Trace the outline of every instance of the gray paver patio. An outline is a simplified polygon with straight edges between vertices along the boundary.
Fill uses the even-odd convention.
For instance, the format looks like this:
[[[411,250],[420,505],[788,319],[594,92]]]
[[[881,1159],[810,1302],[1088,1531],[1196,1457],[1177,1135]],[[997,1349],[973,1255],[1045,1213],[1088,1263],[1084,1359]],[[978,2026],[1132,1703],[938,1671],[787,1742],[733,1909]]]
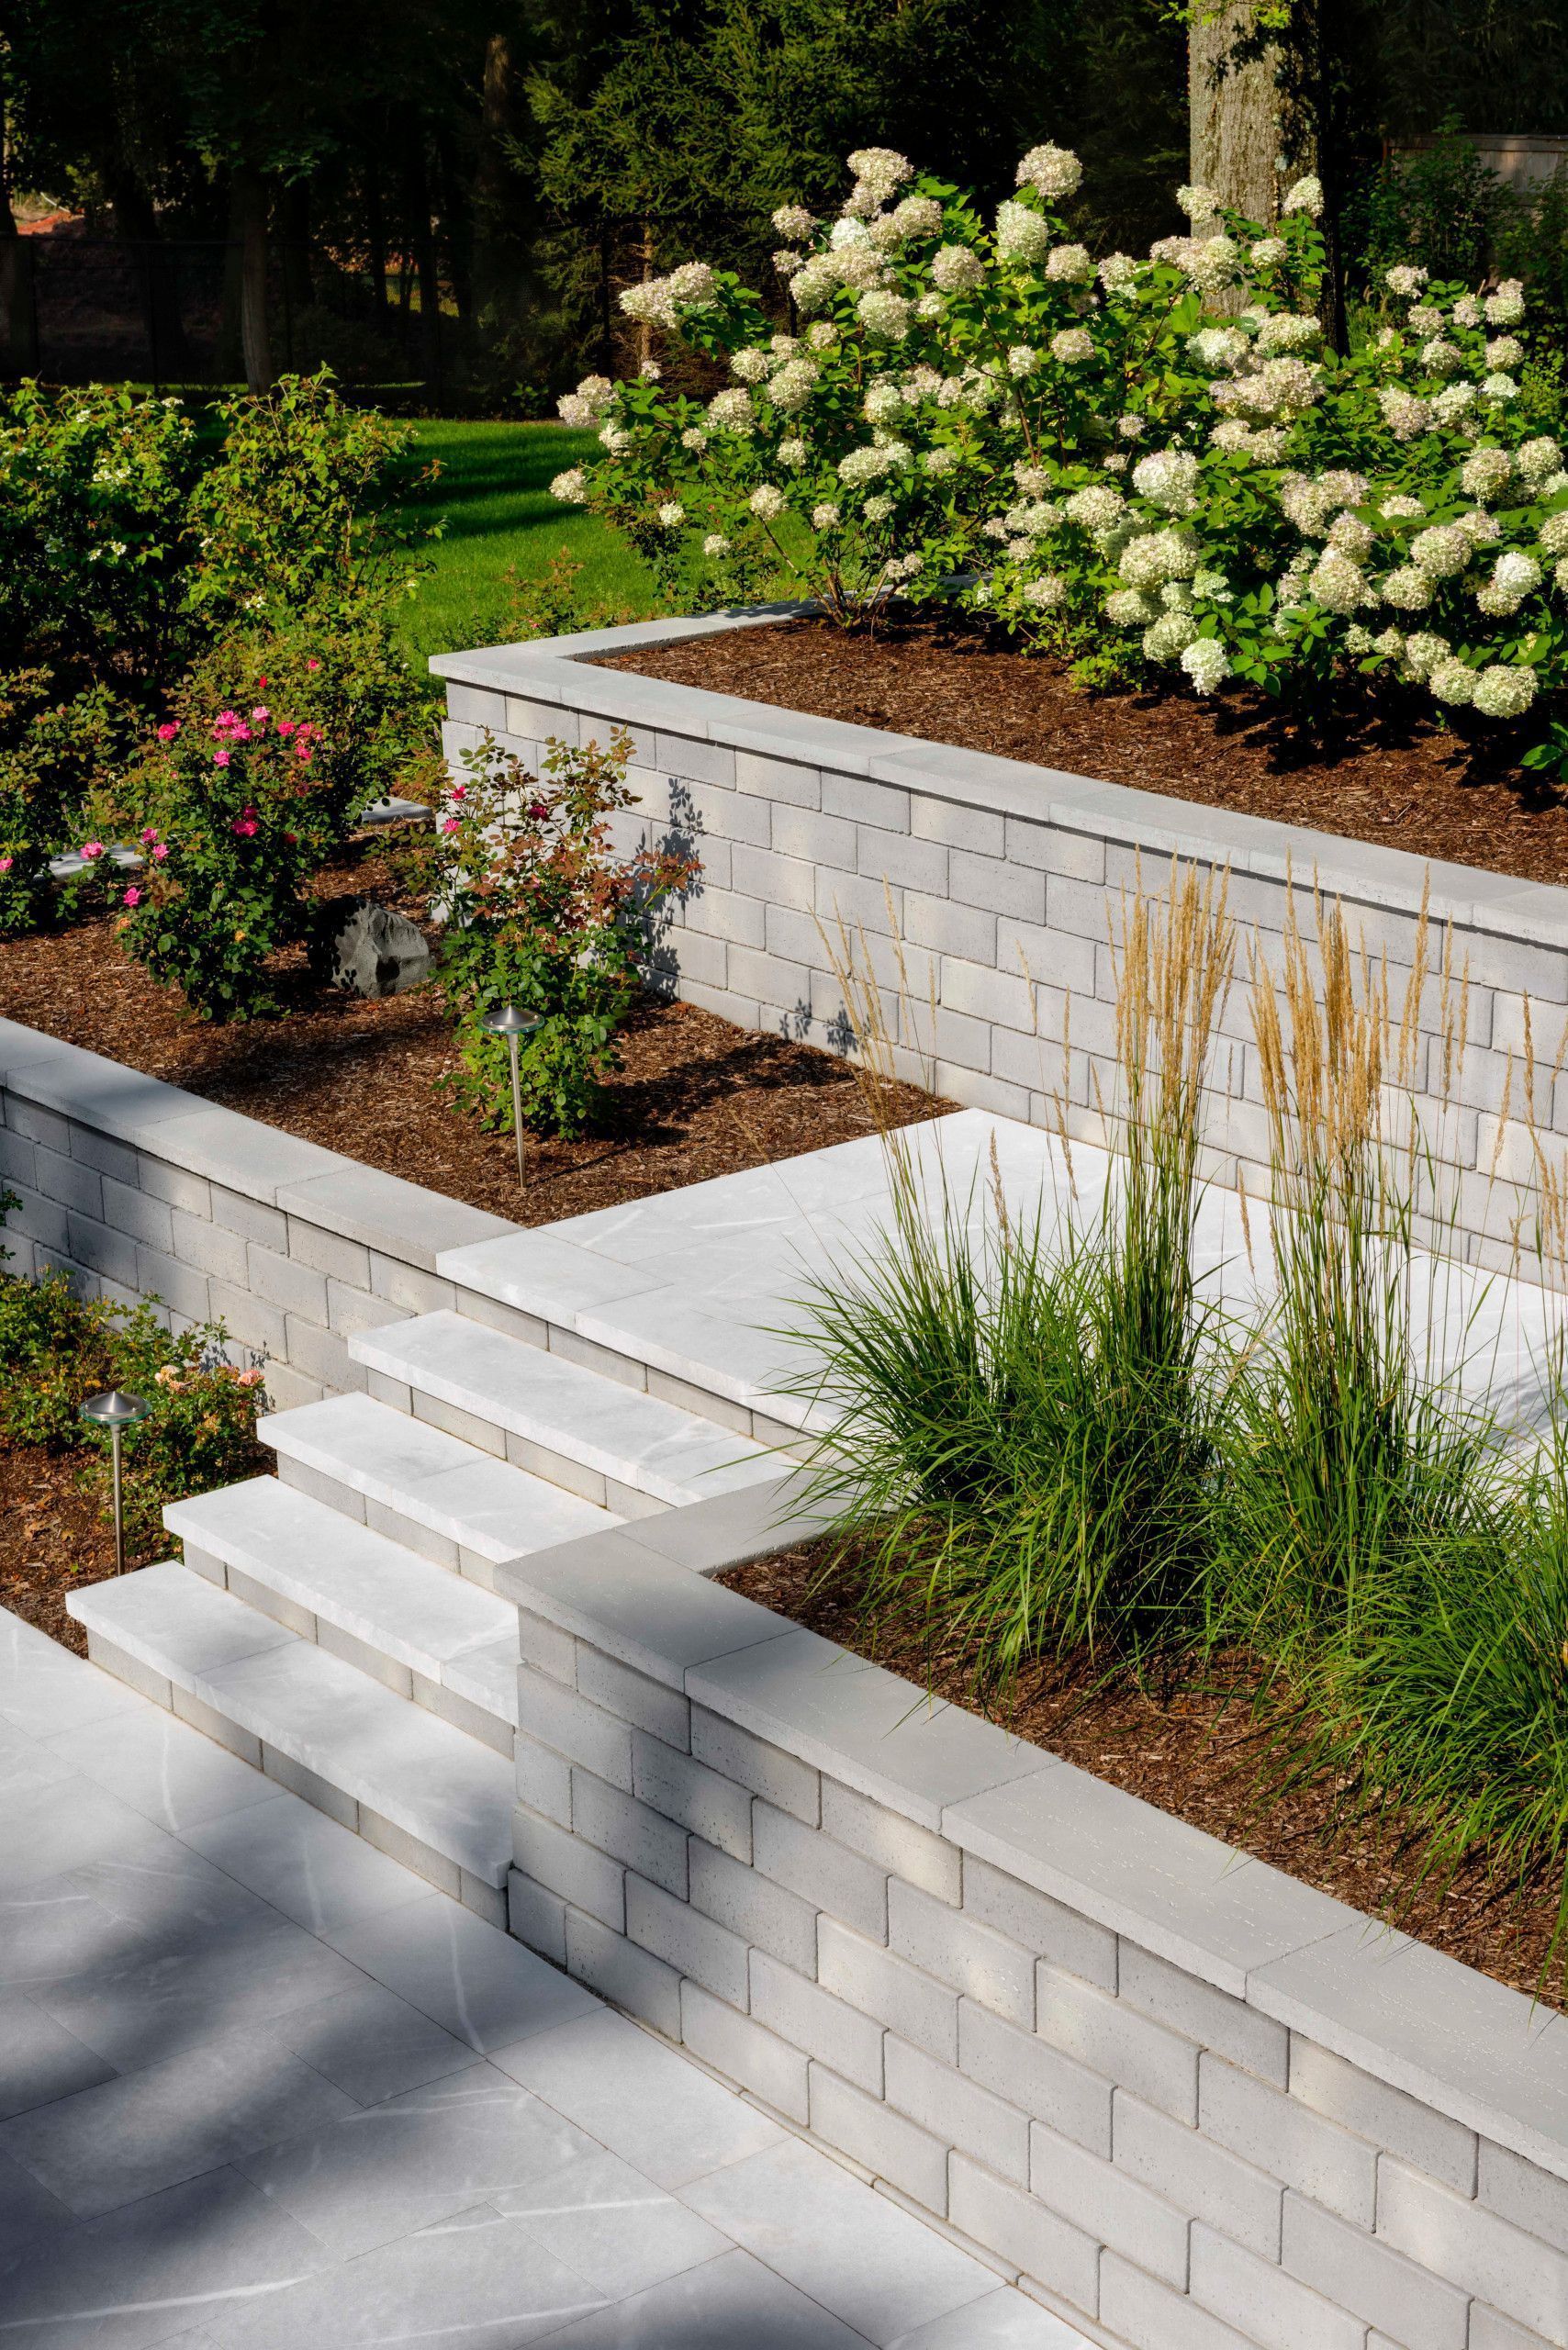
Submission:
[[[1072,2329],[518,1944],[109,1676],[0,1612],[0,2333],[8,2350],[333,2350],[421,2338],[475,2350],[547,2341],[573,2350],[1088,2350]]]

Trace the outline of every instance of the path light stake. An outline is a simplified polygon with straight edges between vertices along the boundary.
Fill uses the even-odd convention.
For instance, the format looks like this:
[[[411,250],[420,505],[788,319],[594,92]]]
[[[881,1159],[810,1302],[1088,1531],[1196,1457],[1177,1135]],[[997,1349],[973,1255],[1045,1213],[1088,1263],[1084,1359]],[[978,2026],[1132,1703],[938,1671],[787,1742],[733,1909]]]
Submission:
[[[504,1038],[509,1046],[515,1142],[520,1189],[524,1183],[524,1147],[520,1078],[519,1049],[521,1041],[532,1035],[543,1024],[543,1015],[526,1012],[510,1003],[483,1016],[480,1024],[487,1032]]]
[[[116,1567],[117,1576],[125,1572],[121,1464],[122,1430],[146,1418],[151,1407],[146,1400],[116,1389],[95,1394],[80,1407],[80,1416],[88,1422],[107,1427],[111,1433]]]

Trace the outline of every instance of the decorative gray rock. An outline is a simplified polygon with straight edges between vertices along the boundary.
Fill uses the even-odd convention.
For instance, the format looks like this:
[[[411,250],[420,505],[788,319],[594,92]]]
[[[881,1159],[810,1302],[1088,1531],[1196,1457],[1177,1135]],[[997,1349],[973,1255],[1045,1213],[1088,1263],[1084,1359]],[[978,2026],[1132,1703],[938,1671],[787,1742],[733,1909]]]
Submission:
[[[365,903],[354,907],[330,935],[327,962],[331,983],[368,998],[394,995],[422,983],[429,974],[430,950],[424,936],[413,923],[394,909]]]

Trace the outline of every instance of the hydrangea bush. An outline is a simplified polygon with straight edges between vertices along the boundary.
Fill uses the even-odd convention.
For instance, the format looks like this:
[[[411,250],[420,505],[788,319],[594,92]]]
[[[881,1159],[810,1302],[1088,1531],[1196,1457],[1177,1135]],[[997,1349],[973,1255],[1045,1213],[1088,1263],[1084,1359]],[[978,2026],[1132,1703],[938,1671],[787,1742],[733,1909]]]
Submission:
[[[1074,652],[1089,677],[1168,671],[1205,694],[1233,676],[1281,696],[1316,696],[1327,680],[1385,676],[1491,722],[1530,720],[1530,762],[1568,771],[1568,723],[1560,711],[1568,653],[1568,475],[1550,396],[1529,376],[1520,285],[1477,293],[1397,263],[1386,271],[1384,321],[1350,355],[1327,345],[1317,312],[1325,263],[1319,183],[1306,176],[1284,190],[1271,230],[1227,212],[1201,186],[1177,191],[1190,228],[1139,256],[1090,253],[1063,214],[1081,177],[1076,156],[1047,144],[1022,159],[1015,193],[984,218],[972,200],[883,149],[852,153],[853,189],[832,222],[784,207],[775,262],[797,332],[775,332],[763,297],[699,261],[626,293],[624,308],[693,348],[724,379],[707,399],[665,394],[657,362],[624,384],[590,376],[560,404],[566,421],[597,427],[603,454],[556,477],[554,494],[711,565],[716,602],[732,566],[764,548],[841,622],[860,623],[890,599],[958,598],[1035,644]]]

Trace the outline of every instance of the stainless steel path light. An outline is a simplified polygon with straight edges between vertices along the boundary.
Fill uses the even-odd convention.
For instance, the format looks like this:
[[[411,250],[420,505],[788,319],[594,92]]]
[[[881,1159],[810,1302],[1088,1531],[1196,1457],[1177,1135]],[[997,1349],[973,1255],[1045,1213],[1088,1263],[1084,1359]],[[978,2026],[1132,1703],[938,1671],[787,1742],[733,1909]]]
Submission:
[[[111,1436],[116,1565],[117,1575],[123,1574],[125,1568],[121,1461],[122,1431],[146,1417],[152,1407],[146,1400],[117,1389],[95,1394],[79,1408],[82,1419],[108,1428]]]
[[[509,1047],[514,1128],[520,1190],[524,1182],[524,1147],[521,1091],[519,1052],[521,1041],[532,1035],[543,1023],[542,1014],[526,1012],[514,1004],[507,1004],[481,1017],[481,1024],[487,1032],[505,1039]]]

